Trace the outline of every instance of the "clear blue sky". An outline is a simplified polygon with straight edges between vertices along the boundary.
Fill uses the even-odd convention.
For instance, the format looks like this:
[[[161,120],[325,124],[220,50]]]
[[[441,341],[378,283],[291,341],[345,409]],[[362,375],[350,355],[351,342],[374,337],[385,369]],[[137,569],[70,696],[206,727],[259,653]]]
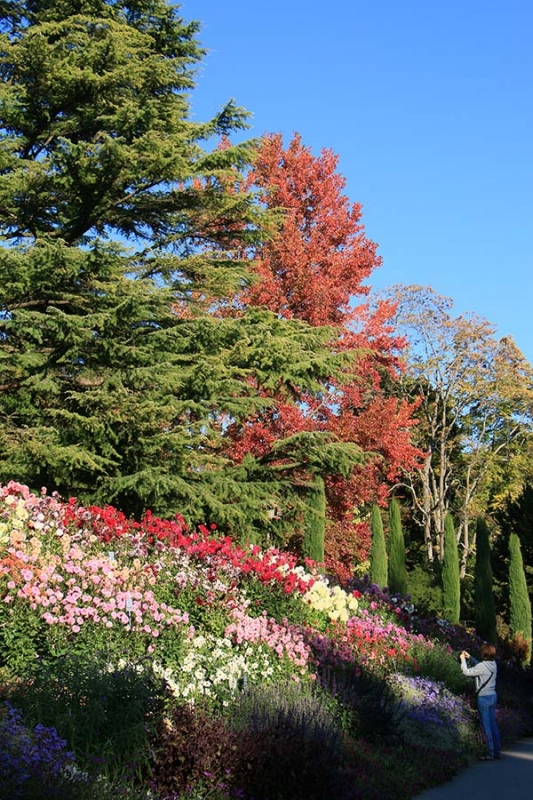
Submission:
[[[295,131],[317,156],[323,147],[339,155],[339,170],[347,180],[346,195],[363,205],[363,218],[368,236],[378,243],[384,265],[371,276],[370,284],[377,289],[398,283],[431,285],[438,293],[454,298],[456,313],[472,311],[496,324],[499,335],[512,335],[526,357],[533,361],[533,0],[332,0],[326,3],[313,0],[183,0],[181,16],[202,22],[201,41],[209,52],[198,73],[198,87],[192,95],[193,113],[200,121],[208,118],[231,97],[253,114],[249,136],[281,131],[287,144]]]

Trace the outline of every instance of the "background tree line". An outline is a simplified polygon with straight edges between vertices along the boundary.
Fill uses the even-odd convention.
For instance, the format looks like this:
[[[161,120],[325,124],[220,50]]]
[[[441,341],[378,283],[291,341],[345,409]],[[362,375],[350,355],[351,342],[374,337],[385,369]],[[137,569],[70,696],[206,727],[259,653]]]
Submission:
[[[485,640],[500,645],[500,656],[526,666],[530,664],[532,652],[532,606],[520,540],[513,530],[508,537],[508,550],[506,559],[493,553],[490,530],[484,517],[479,516],[475,523],[475,539],[471,566],[472,575],[462,581],[460,577],[460,561],[453,517],[450,513],[446,514],[442,563],[437,571],[426,564],[426,571],[421,571],[419,566],[408,569],[400,506],[394,497],[388,507],[388,538],[385,534],[382,511],[375,504],[372,511],[372,540],[370,552],[369,579],[378,589],[389,593],[394,602],[405,602],[406,595],[413,600],[412,610],[424,617],[437,617],[438,624],[470,629]],[[505,572],[505,580],[501,583],[498,591],[494,576],[493,563],[497,563],[500,576]]]

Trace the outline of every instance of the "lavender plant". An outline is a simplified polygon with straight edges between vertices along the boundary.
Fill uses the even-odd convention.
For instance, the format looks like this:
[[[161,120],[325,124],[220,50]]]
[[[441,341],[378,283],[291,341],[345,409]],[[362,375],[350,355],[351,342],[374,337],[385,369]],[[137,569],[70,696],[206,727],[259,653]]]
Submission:
[[[261,686],[248,688],[228,711],[229,725],[236,735],[238,756],[234,769],[234,785],[243,789],[247,795],[259,799],[290,798],[294,800],[321,800],[342,796],[339,783],[348,754],[346,750],[337,708],[320,689],[316,690],[298,683],[274,687]]]

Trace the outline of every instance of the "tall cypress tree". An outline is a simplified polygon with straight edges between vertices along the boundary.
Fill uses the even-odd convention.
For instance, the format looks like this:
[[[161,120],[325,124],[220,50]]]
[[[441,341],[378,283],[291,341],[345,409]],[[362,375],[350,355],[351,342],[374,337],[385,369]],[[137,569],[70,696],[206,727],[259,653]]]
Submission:
[[[386,546],[381,513],[376,503],[372,506],[371,526],[372,536],[370,554],[370,580],[382,588],[388,586],[388,562]]]
[[[189,93],[194,87],[194,70],[204,54],[196,39],[198,23],[186,23],[166,0],[5,0],[0,25],[0,339],[0,482],[14,477],[38,490],[43,485],[86,502],[112,501],[126,512],[140,513],[147,506],[162,514],[181,513],[190,521],[212,520],[235,531],[267,527],[272,497],[291,495],[290,463],[262,464],[252,458],[235,465],[226,455],[225,431],[232,422],[245,419],[270,403],[273,390],[290,404],[299,401],[294,388],[318,393],[347,357],[333,356],[327,346],[335,331],[284,319],[260,309],[218,317],[213,313],[250,280],[244,253],[263,238],[269,222],[250,194],[235,190],[239,172],[251,160],[252,142],[208,151],[204,143],[245,127],[247,114],[230,102],[206,124],[189,120]],[[355,447],[344,455],[355,459]]]
[[[389,508],[389,522],[390,526],[389,543],[389,585],[391,592],[403,595],[407,594],[407,579],[405,559],[405,546],[401,519],[400,508],[397,500],[392,498]]]
[[[457,544],[453,520],[452,516],[448,513],[445,518],[444,545],[444,554],[442,575],[443,589],[444,616],[450,622],[454,624],[458,623],[460,619],[460,571]]]
[[[478,517],[476,525],[475,586],[474,590],[475,610],[475,625],[477,633],[486,640],[495,643],[497,642],[496,619],[493,590],[493,577],[491,561],[491,554],[488,527],[483,517]]]
[[[532,627],[532,614],[531,603],[529,598],[519,538],[517,534],[512,532],[509,539],[509,552],[510,556],[509,569],[509,601],[510,609],[509,628],[512,636],[520,636],[527,642],[528,648],[527,662],[529,662],[531,655]]]

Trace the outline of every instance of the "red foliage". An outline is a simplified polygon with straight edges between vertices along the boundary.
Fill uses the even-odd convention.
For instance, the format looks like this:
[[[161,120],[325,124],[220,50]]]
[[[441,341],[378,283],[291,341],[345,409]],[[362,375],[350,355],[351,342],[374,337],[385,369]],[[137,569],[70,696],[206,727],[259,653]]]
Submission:
[[[313,325],[344,324],[353,314],[350,304],[354,295],[365,295],[369,290],[361,284],[382,261],[376,254],[376,245],[365,237],[361,221],[362,209],[359,204],[350,205],[347,197],[341,194],[345,186],[345,179],[336,172],[338,159],[330,150],[324,150],[318,159],[302,144],[299,136],[295,136],[285,151],[280,134],[264,138],[252,177],[253,184],[258,187],[267,206],[283,208],[285,212],[281,235],[266,245],[257,255],[256,269],[262,279],[247,291],[243,299],[246,304],[265,306],[282,315],[302,319]]]
[[[347,514],[344,520],[332,520],[328,522],[325,541],[325,564],[327,574],[335,575],[339,581],[341,585],[347,585],[353,577],[353,571],[354,563],[364,560],[370,547],[371,534],[369,526],[365,523],[358,523],[353,521],[353,515]]]
[[[302,397],[302,404],[289,406],[280,402],[276,408],[228,431],[232,441],[228,451],[237,462],[250,452],[259,458],[269,453],[274,441],[304,430],[322,430],[332,432],[342,441],[357,443],[370,458],[365,465],[355,468],[350,479],[330,479],[327,484],[328,516],[334,530],[343,531],[351,542],[351,562],[366,555],[369,540],[366,527],[353,524],[353,510],[363,505],[385,500],[390,484],[397,479],[402,469],[416,467],[422,454],[409,441],[416,406],[386,395],[382,378],[394,381],[400,368],[398,355],[404,344],[391,327],[392,306],[382,302],[373,311],[364,303],[355,304],[353,300],[363,298],[369,291],[362,283],[381,262],[376,245],[365,236],[361,205],[351,203],[343,194],[345,179],[336,172],[338,159],[330,150],[324,150],[317,159],[296,134],[285,150],[281,135],[270,135],[263,140],[249,181],[259,192],[262,201],[268,208],[281,208],[284,212],[278,235],[254,253],[254,268],[260,279],[237,298],[244,305],[264,306],[286,318],[299,318],[314,326],[329,325],[339,326],[340,333],[333,346],[338,350],[357,351],[358,357],[346,373],[344,382],[331,387],[331,392],[320,398]],[[331,552],[333,543],[343,539],[338,534],[326,546],[334,563],[346,564],[348,553]]]

